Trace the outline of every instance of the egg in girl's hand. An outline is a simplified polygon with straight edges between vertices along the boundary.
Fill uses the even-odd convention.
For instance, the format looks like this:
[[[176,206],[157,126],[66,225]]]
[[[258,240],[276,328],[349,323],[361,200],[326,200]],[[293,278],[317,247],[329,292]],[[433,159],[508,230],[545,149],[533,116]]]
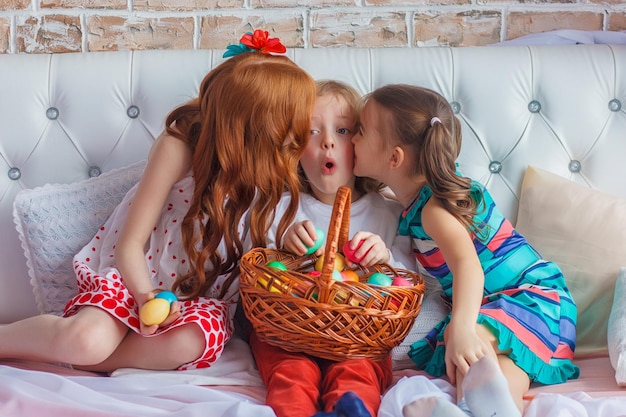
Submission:
[[[155,297],[147,302],[143,305],[140,311],[140,318],[144,325],[149,326],[161,324],[168,316],[170,312],[170,302],[163,298],[157,298]]]
[[[325,232],[319,228],[315,228],[315,230],[317,238],[312,246],[308,248],[305,254],[308,255],[315,253],[322,245],[324,243],[325,237]]]
[[[369,284],[383,286],[390,286],[392,282],[391,278],[385,274],[380,272],[375,272],[368,277],[367,283]]]
[[[178,299],[172,291],[161,291],[155,295],[155,297],[144,304],[140,311],[140,320],[147,326],[158,325],[162,323],[169,315],[172,303]]]
[[[360,248],[363,243],[363,240],[361,240],[355,249],[351,249],[350,246],[350,241],[346,241],[342,247],[342,251],[346,258],[351,262],[356,263],[360,263],[363,259],[365,255],[365,254],[362,256],[357,258],[354,253]]]
[[[162,298],[166,300],[170,303],[170,306],[174,301],[178,301],[176,296],[173,292],[169,291],[161,291],[155,295],[155,298]]]

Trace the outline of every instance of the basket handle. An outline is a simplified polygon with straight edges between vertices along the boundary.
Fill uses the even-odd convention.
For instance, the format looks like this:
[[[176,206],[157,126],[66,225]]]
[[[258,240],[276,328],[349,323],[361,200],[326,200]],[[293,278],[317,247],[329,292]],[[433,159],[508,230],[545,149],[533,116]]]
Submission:
[[[348,240],[350,217],[351,189],[347,186],[341,186],[337,191],[334,203],[328,230],[324,254],[324,260],[321,273],[319,279],[320,288],[319,301],[324,302],[329,302],[328,297],[329,289],[333,281],[332,275],[337,251]]]

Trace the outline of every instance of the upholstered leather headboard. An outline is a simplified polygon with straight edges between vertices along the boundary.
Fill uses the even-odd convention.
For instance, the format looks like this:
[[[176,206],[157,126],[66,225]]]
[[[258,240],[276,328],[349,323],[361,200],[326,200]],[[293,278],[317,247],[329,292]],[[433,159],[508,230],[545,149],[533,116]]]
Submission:
[[[578,45],[574,46],[503,46],[452,48],[358,49],[342,48],[289,50],[287,54],[316,78],[333,78],[349,82],[364,93],[387,83],[413,83],[440,91],[453,105],[464,128],[464,142],[460,162],[460,171],[487,184],[506,215],[515,221],[519,191],[524,172],[529,163],[588,186],[626,197],[626,186],[621,167],[626,151],[626,46]],[[171,108],[195,96],[200,81],[207,71],[221,60],[222,51],[195,50],[88,53],[51,55],[0,55],[0,269],[0,324],[36,313],[26,265],[12,218],[13,200],[20,190],[48,183],[74,182],[145,158],[153,139],[162,131],[164,118]]]

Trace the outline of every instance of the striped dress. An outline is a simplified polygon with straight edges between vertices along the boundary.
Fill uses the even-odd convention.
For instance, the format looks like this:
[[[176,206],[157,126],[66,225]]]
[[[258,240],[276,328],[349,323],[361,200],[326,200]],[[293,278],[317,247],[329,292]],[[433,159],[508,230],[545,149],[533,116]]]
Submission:
[[[473,241],[485,275],[484,296],[477,321],[491,330],[498,340],[498,348],[503,351],[510,351],[510,358],[529,375],[531,381],[546,384],[560,383],[579,376],[579,369],[572,361],[575,347],[577,310],[559,267],[554,263],[542,259],[539,254],[499,211],[487,190],[477,182],[473,182],[471,194],[477,199],[483,193],[483,199],[475,217],[479,224],[485,225]],[[402,214],[399,225],[399,233],[412,238],[415,255],[427,273],[438,279],[447,298],[452,299],[452,276],[439,249],[422,227],[422,210],[433,193],[429,186],[424,186],[416,198]],[[449,315],[425,337],[412,345],[408,355],[419,367],[435,377],[445,374],[443,333],[451,317]]]

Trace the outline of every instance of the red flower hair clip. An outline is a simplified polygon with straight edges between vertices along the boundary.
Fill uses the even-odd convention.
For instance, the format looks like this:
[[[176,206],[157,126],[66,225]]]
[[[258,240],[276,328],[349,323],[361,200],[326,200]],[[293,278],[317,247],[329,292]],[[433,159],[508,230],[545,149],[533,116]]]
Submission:
[[[279,38],[269,38],[269,32],[257,29],[252,33],[248,32],[242,36],[238,45],[229,45],[223,56],[225,58],[237,55],[246,52],[253,52],[257,51],[264,54],[281,54],[286,52],[286,47],[281,42]]]

